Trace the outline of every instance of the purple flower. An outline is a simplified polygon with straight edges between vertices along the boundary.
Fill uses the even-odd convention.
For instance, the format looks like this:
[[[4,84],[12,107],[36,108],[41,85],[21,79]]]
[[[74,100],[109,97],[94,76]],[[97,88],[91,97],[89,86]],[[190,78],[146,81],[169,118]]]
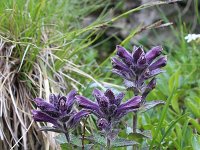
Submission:
[[[42,122],[49,122],[55,125],[56,127],[58,125],[56,119],[52,117],[41,111],[35,110],[30,111],[32,112],[33,118],[35,121]]]
[[[106,119],[104,118],[100,118],[99,120],[98,118],[97,125],[100,130],[110,131],[108,130],[110,130],[110,125]]]
[[[156,84],[156,80],[154,77],[143,90],[142,93],[142,97],[144,100],[149,93],[151,91],[155,88]]]
[[[147,80],[154,77],[158,74],[162,72],[164,72],[160,69],[165,66],[167,62],[167,58],[166,56],[162,56],[158,58],[161,54],[162,50],[162,47],[158,46],[154,47],[149,51],[146,54],[142,48],[143,47],[134,47],[133,52],[131,53],[127,51],[124,47],[118,45],[117,48],[117,54],[118,58],[112,58],[113,72],[118,75],[122,77],[127,88],[133,88],[135,95],[137,95],[143,91],[143,92],[147,85],[145,84],[145,80]]]
[[[73,105],[75,101],[76,90],[73,90],[69,92],[67,96],[64,96],[52,94],[49,97],[49,104],[46,100],[39,98],[34,99],[34,101],[36,105],[40,110],[32,110],[33,119],[36,121],[41,122],[48,122],[53,124],[53,128],[58,129],[64,132],[68,132],[69,129],[73,128],[79,123],[81,119],[89,114],[89,112],[85,110],[80,110],[82,111],[77,112],[73,109]]]
[[[83,96],[81,96],[77,95],[76,98],[79,105],[80,106],[83,108],[88,110],[96,116],[98,117],[97,125],[100,129],[105,131],[108,132],[108,130],[112,130],[112,126],[116,125],[120,120],[123,116],[125,116],[128,112],[135,111],[140,107],[141,97],[142,96],[136,96],[132,98],[126,102],[121,104],[122,98],[123,100],[124,95],[125,94],[121,93],[116,96],[114,94],[110,89],[106,90],[106,92],[103,92],[98,89],[94,89],[93,91],[93,95],[95,98],[97,102],[93,102]]]

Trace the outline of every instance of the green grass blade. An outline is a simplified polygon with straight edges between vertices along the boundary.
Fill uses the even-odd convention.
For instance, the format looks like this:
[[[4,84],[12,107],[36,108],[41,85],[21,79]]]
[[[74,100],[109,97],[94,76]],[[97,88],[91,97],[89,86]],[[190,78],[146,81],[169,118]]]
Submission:
[[[171,102],[173,96],[175,92],[175,87],[173,87],[173,89],[171,93],[166,102],[166,105],[165,105],[163,110],[161,114],[161,116],[159,120],[160,120],[157,127],[156,132],[156,133],[153,137],[153,139],[150,145],[150,148],[148,149],[153,149],[154,144],[159,133],[162,127],[163,122],[165,118],[167,115],[167,109],[168,109]]]
[[[172,122],[169,126],[167,130],[160,141],[158,147],[162,146],[161,145],[161,143],[164,139],[170,132],[172,129],[176,124],[177,123],[183,118],[188,116],[189,114],[190,113],[185,113],[187,114],[182,115]]]
[[[19,72],[22,66],[27,52],[30,46],[29,44],[26,48],[21,61],[18,71]]]

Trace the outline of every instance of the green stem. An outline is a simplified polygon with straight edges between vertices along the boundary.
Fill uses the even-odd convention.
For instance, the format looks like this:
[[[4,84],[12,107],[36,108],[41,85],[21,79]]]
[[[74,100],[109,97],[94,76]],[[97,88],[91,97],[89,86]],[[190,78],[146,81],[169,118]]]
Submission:
[[[137,112],[133,113],[133,133],[136,133],[137,125]]]
[[[68,133],[65,133],[65,136],[68,143],[70,143],[70,138]]]
[[[64,132],[67,142],[70,143],[70,137],[65,123],[63,123],[63,128],[64,126],[65,134]]]
[[[66,144],[67,148],[69,145],[71,150],[72,148],[72,146],[70,142],[70,137],[66,126],[64,122],[63,125],[63,126],[65,130],[65,134],[64,132],[67,142]]]
[[[137,86],[134,88],[133,87],[134,96],[141,95],[139,88],[140,89],[138,86],[138,78],[140,77],[136,76],[136,80],[134,84]],[[137,123],[137,112],[136,110],[133,114],[133,133],[136,133]]]
[[[136,133],[137,125],[137,112],[133,113],[133,133]],[[137,145],[133,145],[132,149],[134,150],[138,150],[138,146]]]
[[[111,139],[107,138],[107,150],[110,150],[110,146],[111,142],[110,144],[110,140]]]

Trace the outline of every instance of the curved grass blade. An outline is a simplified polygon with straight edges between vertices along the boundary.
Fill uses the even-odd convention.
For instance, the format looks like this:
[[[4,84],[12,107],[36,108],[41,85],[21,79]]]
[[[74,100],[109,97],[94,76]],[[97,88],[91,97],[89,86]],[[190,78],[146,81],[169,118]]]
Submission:
[[[161,114],[161,116],[159,120],[161,120],[159,122],[156,131],[157,129],[155,136],[154,134],[153,139],[150,145],[150,148],[148,149],[153,149],[153,146],[159,133],[159,131],[160,131],[164,120],[167,114],[167,110],[169,107],[170,103],[172,99],[173,94],[174,96],[175,90],[175,86],[173,86],[173,89],[171,93],[166,102],[166,105],[165,105],[163,110]]]
[[[161,143],[164,139],[170,132],[175,125],[177,123],[183,118],[188,116],[189,114],[190,113],[185,113],[187,114],[182,115],[179,117],[174,121],[170,124],[167,130],[163,136],[159,143],[159,146],[158,147],[162,146],[161,145]]]

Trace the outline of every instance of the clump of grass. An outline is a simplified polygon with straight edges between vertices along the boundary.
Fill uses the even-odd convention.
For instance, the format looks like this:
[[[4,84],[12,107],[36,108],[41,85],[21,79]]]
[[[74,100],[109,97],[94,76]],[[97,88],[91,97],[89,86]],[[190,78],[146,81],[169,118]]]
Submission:
[[[69,75],[73,68],[80,72],[77,68],[78,68],[73,62],[77,59],[71,57],[79,51],[89,46],[97,39],[100,34],[98,31],[88,31],[81,34],[77,34],[85,29],[80,25],[83,18],[94,11],[103,7],[109,5],[109,1],[105,2],[104,1],[94,2],[86,1],[82,2],[76,1],[47,1],[43,0],[39,2],[32,0],[27,1],[23,0],[18,1],[1,1],[0,12],[1,12],[0,29],[0,73],[0,100],[1,104],[0,111],[1,120],[0,135],[1,138],[0,145],[3,149],[50,149],[47,147],[55,148],[56,146],[52,134],[43,133],[37,132],[37,125],[33,122],[30,113],[30,109],[35,106],[32,106],[31,98],[32,99],[37,96],[47,96],[50,92],[63,93],[69,92],[69,87],[77,88],[78,85],[83,85]],[[91,36],[96,37],[95,40],[91,40]],[[84,8],[83,6],[88,6]]]

